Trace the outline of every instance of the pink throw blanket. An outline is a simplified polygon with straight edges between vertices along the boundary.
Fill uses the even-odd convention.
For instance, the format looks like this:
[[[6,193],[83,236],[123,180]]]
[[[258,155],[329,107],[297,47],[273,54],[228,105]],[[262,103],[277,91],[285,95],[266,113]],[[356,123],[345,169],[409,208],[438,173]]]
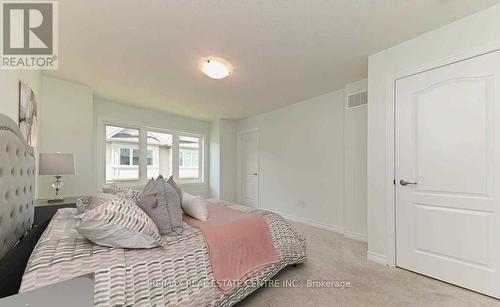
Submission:
[[[268,225],[262,216],[257,214],[244,212],[222,206],[209,203],[208,207],[209,217],[209,221],[201,221],[184,215],[184,220],[188,223],[200,229],[208,248],[214,277],[217,282],[220,289],[225,293],[227,293],[234,289],[243,278],[255,270],[264,266],[278,261],[278,256],[273,243]]]

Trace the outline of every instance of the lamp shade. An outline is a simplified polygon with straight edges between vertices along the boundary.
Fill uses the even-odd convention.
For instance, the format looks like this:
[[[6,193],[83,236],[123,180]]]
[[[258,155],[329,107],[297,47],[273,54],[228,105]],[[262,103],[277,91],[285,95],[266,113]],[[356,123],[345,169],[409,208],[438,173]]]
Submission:
[[[70,175],[75,174],[74,158],[72,153],[40,153],[39,168],[39,175]]]

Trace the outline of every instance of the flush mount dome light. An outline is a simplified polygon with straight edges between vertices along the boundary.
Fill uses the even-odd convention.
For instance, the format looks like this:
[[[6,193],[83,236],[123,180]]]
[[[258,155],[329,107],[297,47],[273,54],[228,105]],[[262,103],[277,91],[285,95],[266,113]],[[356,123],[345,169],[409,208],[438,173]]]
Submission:
[[[204,59],[202,63],[201,68],[202,72],[209,77],[215,79],[222,79],[230,75],[232,71],[230,65],[223,60],[219,59],[210,58],[208,59]]]

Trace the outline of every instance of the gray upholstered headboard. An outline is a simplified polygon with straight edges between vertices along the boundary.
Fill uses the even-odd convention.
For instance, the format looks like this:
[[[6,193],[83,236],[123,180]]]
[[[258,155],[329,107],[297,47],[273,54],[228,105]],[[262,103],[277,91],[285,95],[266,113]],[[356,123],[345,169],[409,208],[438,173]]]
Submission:
[[[26,232],[32,226],[34,215],[34,201],[36,166],[33,148],[28,145],[24,139],[16,123],[10,118],[0,113],[0,260],[7,253]]]

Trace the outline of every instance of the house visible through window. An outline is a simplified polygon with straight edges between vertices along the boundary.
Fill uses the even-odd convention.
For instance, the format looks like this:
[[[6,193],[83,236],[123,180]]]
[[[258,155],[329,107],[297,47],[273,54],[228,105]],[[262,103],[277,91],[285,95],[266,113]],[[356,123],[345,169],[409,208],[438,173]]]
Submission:
[[[147,150],[147,164],[148,166],[152,166],[153,164],[153,150]]]
[[[112,126],[106,126],[106,182],[110,182],[132,180],[139,180],[139,130],[122,127]]]
[[[133,154],[132,157],[132,165],[139,165],[139,150],[137,149],[131,149]]]
[[[139,165],[139,150],[132,147],[126,147],[128,148],[121,147],[120,149],[119,147],[120,155],[120,161],[119,165],[121,166],[134,165]],[[119,146],[114,146],[117,147]]]
[[[200,139],[195,137],[179,136],[179,178],[188,179],[192,179],[199,178],[200,174],[200,168],[201,168],[199,156],[200,156]]]
[[[140,128],[135,129],[117,125],[105,125],[105,145],[106,149],[105,158],[105,183],[126,182],[144,182],[150,178],[155,178],[160,174],[167,178],[175,173],[177,178],[182,182],[202,182],[202,138],[191,136],[177,136],[179,141],[174,143],[176,134],[153,131]],[[174,152],[178,152],[178,163],[174,168],[172,156]],[[147,144],[144,149],[141,144]]]
[[[160,174],[167,178],[172,175],[172,150],[173,138],[172,134],[161,133],[159,132],[147,131],[147,178],[155,178]]]
[[[130,165],[130,149],[128,148],[120,148],[120,164],[121,166]]]

